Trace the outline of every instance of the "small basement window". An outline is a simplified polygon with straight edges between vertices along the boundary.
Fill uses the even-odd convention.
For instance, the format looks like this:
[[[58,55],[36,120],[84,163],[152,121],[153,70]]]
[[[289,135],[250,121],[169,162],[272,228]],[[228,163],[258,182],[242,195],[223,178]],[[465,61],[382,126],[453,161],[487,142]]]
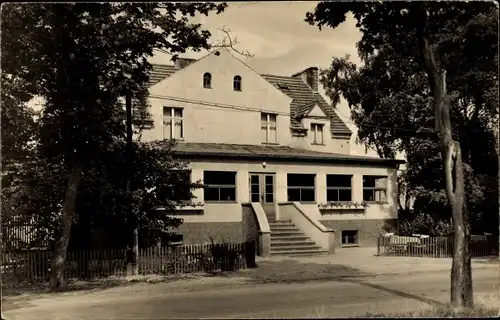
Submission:
[[[355,245],[359,244],[358,234],[358,230],[342,230],[341,235],[341,241],[342,245]]]

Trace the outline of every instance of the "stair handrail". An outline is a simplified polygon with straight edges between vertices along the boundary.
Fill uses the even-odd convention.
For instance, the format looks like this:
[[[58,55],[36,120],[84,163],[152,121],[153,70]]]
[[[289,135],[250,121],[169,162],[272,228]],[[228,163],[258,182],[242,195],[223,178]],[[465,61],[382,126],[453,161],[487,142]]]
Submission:
[[[291,203],[308,221],[318,229],[323,232],[333,232],[334,230],[325,226],[318,221],[314,219],[313,219],[303,211],[298,202],[291,202]]]

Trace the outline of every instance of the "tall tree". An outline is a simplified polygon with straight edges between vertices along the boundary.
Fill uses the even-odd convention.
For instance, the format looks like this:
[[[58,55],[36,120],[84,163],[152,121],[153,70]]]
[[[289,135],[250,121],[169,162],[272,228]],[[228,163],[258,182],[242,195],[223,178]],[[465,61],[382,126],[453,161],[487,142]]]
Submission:
[[[2,72],[27,84],[29,94],[43,97],[45,102],[40,121],[40,150],[43,157],[49,161],[62,161],[62,170],[68,174],[61,211],[61,231],[56,242],[52,264],[51,287],[57,288],[64,284],[64,267],[77,194],[82,177],[89,163],[118,138],[124,138],[123,111],[119,98],[129,91],[143,92],[151,65],[146,61],[156,47],[176,55],[189,48],[195,50],[208,49],[210,33],[201,29],[199,24],[192,24],[188,17],[197,14],[207,14],[212,11],[222,12],[227,5],[207,3],[104,3],[58,4],[16,4],[2,5],[2,55],[1,62]]]
[[[376,147],[381,156],[393,157],[396,151],[410,151],[410,145],[416,141],[426,140],[438,146],[444,171],[444,187],[453,218],[455,243],[453,256],[451,298],[452,303],[459,306],[469,306],[473,305],[470,260],[467,243],[470,237],[469,213],[464,191],[464,180],[470,171],[470,147],[466,142],[467,132],[463,126],[457,126],[457,117],[472,117],[475,126],[489,127],[488,115],[496,116],[497,100],[493,99],[493,95],[498,96],[496,78],[491,71],[497,69],[498,63],[495,59],[497,48],[496,6],[488,3],[457,3],[453,7],[440,3],[333,3],[321,2],[312,13],[307,13],[306,21],[319,27],[326,26],[334,28],[345,21],[347,13],[352,12],[363,35],[357,47],[365,66],[359,70],[345,59],[334,59],[331,68],[324,73],[323,81],[334,103],[338,101],[340,94],[347,97],[350,106],[359,106],[352,113],[355,122],[361,123],[361,138]],[[401,112],[392,112],[394,104]],[[483,50],[471,49],[480,45]],[[477,111],[470,113],[471,105]],[[451,81],[446,81],[446,73]]]

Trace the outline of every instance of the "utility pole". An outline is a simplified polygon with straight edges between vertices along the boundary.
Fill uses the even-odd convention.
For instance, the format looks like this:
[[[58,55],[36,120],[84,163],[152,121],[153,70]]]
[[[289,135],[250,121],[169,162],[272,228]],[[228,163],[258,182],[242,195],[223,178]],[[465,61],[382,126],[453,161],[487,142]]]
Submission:
[[[133,228],[132,237],[133,237],[131,262],[132,266],[132,275],[138,275],[138,266],[137,262],[138,256],[138,236],[137,221],[134,215],[132,207],[132,187],[131,183],[133,171],[132,169],[134,156],[133,151],[133,142],[132,137],[133,133],[132,128],[132,95],[129,89],[126,95],[126,113],[127,117],[126,122],[126,146],[127,168],[127,177],[126,190],[128,202],[127,211],[128,209],[128,217],[131,222]]]

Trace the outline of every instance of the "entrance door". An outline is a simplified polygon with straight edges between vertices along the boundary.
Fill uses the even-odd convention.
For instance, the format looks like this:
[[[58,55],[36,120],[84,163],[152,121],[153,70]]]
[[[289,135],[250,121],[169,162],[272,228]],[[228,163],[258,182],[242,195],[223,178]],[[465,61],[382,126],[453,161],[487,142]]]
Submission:
[[[275,207],[275,174],[263,173],[250,173],[250,198],[251,202],[259,202],[262,206],[267,216],[268,220],[276,220]]]

